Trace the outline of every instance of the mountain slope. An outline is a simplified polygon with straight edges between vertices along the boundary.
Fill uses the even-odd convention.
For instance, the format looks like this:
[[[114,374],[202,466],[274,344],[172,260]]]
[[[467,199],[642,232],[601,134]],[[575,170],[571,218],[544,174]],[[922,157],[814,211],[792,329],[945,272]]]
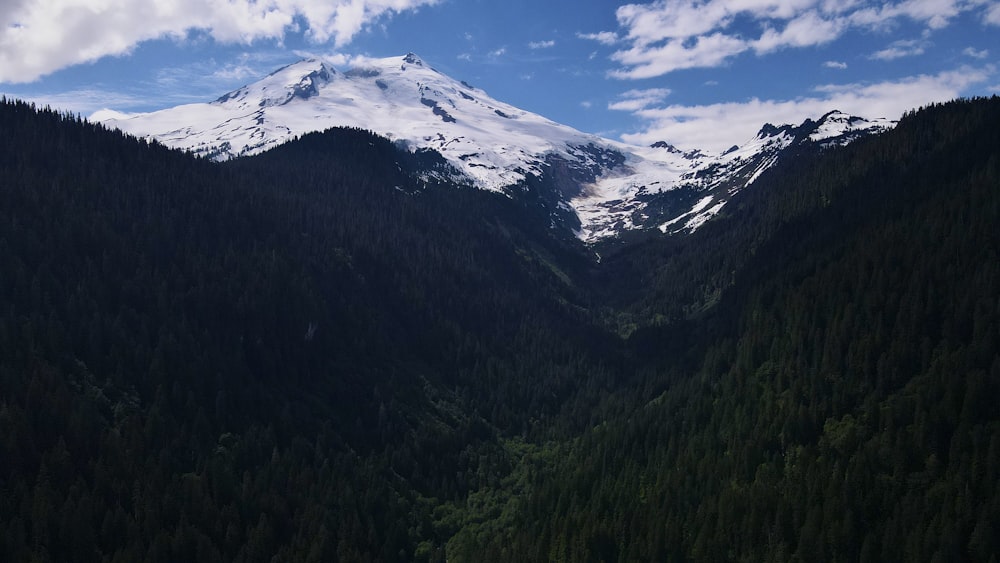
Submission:
[[[154,136],[163,143],[217,159],[256,154],[305,133],[337,126],[364,128],[408,145],[440,151],[468,180],[485,189],[498,190],[524,180],[526,174],[542,174],[541,155],[599,141],[598,137],[588,136],[490,98],[484,92],[440,74],[411,53],[404,57],[371,60],[342,74],[321,60],[306,60],[284,67],[258,82],[225,95],[210,104],[193,104],[150,114],[104,122],[130,132]]]
[[[686,236],[617,241],[599,264],[589,260],[589,249],[549,228],[545,210],[517,197],[440,182],[425,189],[423,173],[441,162],[435,154],[402,152],[387,139],[356,129],[310,134],[252,158],[216,164],[20,103],[0,102],[0,303],[0,553],[15,561],[742,561],[992,561],[1000,534],[1000,416],[994,407],[1000,394],[1000,238],[1000,98],[938,105],[906,116],[893,132],[817,153],[806,144],[732,197],[719,216]],[[621,339],[604,316],[628,310],[640,328]],[[711,290],[715,299],[686,299]]]
[[[584,239],[591,241],[613,237],[629,230],[656,229],[664,233],[692,232],[713,216],[717,215],[735,194],[751,185],[766,171],[783,159],[821,151],[834,146],[844,146],[858,139],[889,130],[894,124],[884,119],[869,120],[837,111],[831,111],[816,121],[808,120],[798,126],[765,124],[755,137],[716,156],[709,156],[699,151],[682,152],[666,142],[655,143],[651,148],[689,162],[690,169],[676,177],[636,176],[602,180],[586,195],[576,198],[572,202],[588,231]]]
[[[504,485],[478,492],[473,513],[449,544],[449,560],[700,561],[995,561],[1000,518],[1000,413],[993,407],[1000,396],[1000,300],[1000,189],[1000,98],[941,104],[904,117],[893,132],[784,168],[732,201],[732,213],[669,249],[707,263],[692,268],[721,271],[732,279],[710,313],[635,335],[652,360],[641,387],[616,392],[623,414],[609,416],[571,441],[520,449],[521,462]],[[756,241],[735,272],[717,263],[712,239],[727,231]],[[692,355],[688,378],[661,372],[680,347]],[[681,261],[670,265],[674,278],[686,278],[693,271]]]
[[[583,240],[591,242],[634,229],[693,230],[722,207],[730,195],[749,184],[795,141],[845,142],[865,132],[878,131],[892,126],[883,120],[869,122],[835,113],[798,127],[765,128],[757,138],[725,154],[713,156],[697,151],[680,152],[668,146],[636,147],[590,135],[495,100],[481,90],[441,74],[412,53],[405,56],[368,60],[342,73],[320,60],[306,60],[284,67],[257,82],[224,95],[211,103],[186,105],[146,114],[128,116],[100,111],[91,118],[119,129],[217,160],[257,154],[303,134],[332,127],[358,127],[376,132],[411,150],[435,150],[451,166],[427,171],[427,176],[518,196],[524,183],[539,179],[548,192],[541,197],[555,224],[566,224]]]
[[[409,560],[420,542],[441,546],[448,538],[425,526],[438,499],[463,498],[482,476],[504,470],[498,434],[549,432],[529,421],[556,417],[583,387],[606,388],[616,373],[601,369],[604,355],[617,356],[620,343],[588,322],[576,264],[585,264],[578,245],[567,248],[515,201],[495,193],[449,187],[424,190],[411,155],[369,132],[342,129],[307,136],[254,159],[216,164],[26,105],[0,102],[2,200],[0,211],[0,459],[0,552],[12,560],[101,561],[202,561]]]

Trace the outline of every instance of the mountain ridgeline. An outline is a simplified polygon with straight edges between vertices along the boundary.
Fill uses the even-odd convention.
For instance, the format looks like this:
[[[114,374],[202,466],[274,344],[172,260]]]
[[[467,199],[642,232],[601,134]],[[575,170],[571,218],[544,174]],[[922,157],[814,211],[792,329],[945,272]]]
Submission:
[[[588,245],[553,221],[552,186],[528,176],[514,193],[456,187],[447,157],[430,150],[414,151],[366,130],[343,128],[305,135],[261,154],[215,163],[20,101],[0,101],[0,403],[0,552],[10,561],[996,561],[1000,543],[1000,234],[1000,97],[937,104],[908,114],[891,130],[819,151],[807,144],[793,145],[697,230],[629,232]]]
[[[366,60],[342,72],[320,59],[301,60],[207,103],[188,104],[144,114],[122,114],[109,110],[98,111],[91,119],[136,135],[218,161],[258,154],[304,134],[334,127],[360,127],[388,138],[411,151],[431,150],[440,154],[445,166],[423,172],[426,177],[516,195],[529,183],[541,188],[539,202],[557,225],[570,228],[580,238],[591,243],[637,230],[692,231],[720,210],[733,194],[748,186],[787,152],[844,144],[894,126],[883,118],[869,120],[835,111],[797,126],[765,125],[755,137],[717,156],[698,150],[681,151],[664,142],[647,147],[629,145],[582,132],[492,98],[486,92],[441,73],[412,53],[403,56]]]

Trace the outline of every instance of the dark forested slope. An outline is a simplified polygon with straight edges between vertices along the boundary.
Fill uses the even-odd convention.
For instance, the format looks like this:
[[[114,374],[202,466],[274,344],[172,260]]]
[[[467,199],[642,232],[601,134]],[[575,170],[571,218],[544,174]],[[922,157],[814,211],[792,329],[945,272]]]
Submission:
[[[604,388],[614,379],[601,365],[617,353],[615,340],[587,324],[584,295],[569,275],[584,264],[572,243],[549,237],[516,203],[501,196],[440,186],[429,189],[413,172],[415,159],[367,132],[345,130],[314,135],[255,160],[216,165],[21,103],[0,104],[0,261],[0,550],[18,560],[34,556],[55,560],[251,560],[328,558],[408,560],[421,540],[440,546],[445,541],[423,525],[435,503],[420,496],[460,499],[486,475],[505,470],[498,434],[549,432],[530,421],[556,417],[581,387]]]
[[[353,129],[314,134],[252,158],[216,165],[18,102],[0,103],[0,471],[0,551],[10,560],[66,561],[589,560],[991,560],[1000,532],[1000,421],[1000,259],[1000,99],[943,104],[906,116],[894,131],[843,148],[787,160],[730,202],[723,215],[689,236],[599,247],[603,261],[556,228],[531,184],[516,198],[450,186],[423,172],[443,165],[434,154],[400,152],[387,140]]]
[[[1000,528],[1000,246],[1000,98],[934,106],[908,116],[890,133],[774,172],[736,201],[726,217],[685,242],[669,242],[664,255],[683,273],[684,254],[701,249],[730,263],[740,263],[712,310],[682,325],[703,329],[701,365],[687,379],[670,378],[656,397],[634,392],[622,400],[635,409],[626,416],[610,419],[572,442],[544,447],[529,456],[506,488],[528,491],[509,500],[508,514],[487,525],[470,524],[451,543],[453,553],[467,559],[486,550],[494,560],[719,561],[996,561]],[[744,256],[706,238],[728,228],[746,232],[753,244]],[[666,328],[640,335],[644,346],[677,333]],[[647,306],[672,290],[652,286]]]

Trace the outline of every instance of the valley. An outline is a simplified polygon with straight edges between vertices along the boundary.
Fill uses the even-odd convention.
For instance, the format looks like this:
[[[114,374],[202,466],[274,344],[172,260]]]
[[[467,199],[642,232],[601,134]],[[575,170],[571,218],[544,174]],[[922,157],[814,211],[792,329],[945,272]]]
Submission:
[[[732,184],[710,181],[635,196],[655,222],[594,237],[579,235],[592,222],[555,177],[527,173],[512,187],[477,189],[444,152],[417,149],[358,126],[303,133],[264,152],[216,161],[14,99],[0,103],[2,193],[0,243],[0,552],[23,561],[626,561],[949,560],[992,561],[1000,518],[1000,421],[993,406],[1000,391],[1000,259],[995,226],[1000,218],[1000,98],[939,103],[908,113],[892,129],[842,144],[822,135],[852,120],[835,113],[804,126],[774,127],[730,155]],[[600,153],[571,153],[558,157],[576,163],[598,162]]]

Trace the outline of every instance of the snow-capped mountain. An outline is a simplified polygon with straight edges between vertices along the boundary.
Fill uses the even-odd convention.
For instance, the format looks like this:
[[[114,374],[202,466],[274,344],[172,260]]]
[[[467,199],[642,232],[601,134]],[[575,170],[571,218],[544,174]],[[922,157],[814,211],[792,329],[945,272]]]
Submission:
[[[658,227],[665,232],[692,230],[719,211],[732,194],[753,182],[787,148],[797,143],[841,144],[867,133],[892,126],[884,120],[872,122],[835,112],[795,128],[766,126],[757,137],[718,156],[695,151],[683,152],[663,142],[649,147],[632,146],[587,134],[491,98],[484,91],[440,73],[412,53],[401,57],[372,59],[343,72],[320,60],[304,60],[280,69],[261,80],[224,95],[210,103],[190,104],[145,114],[125,115],[105,109],[93,115],[91,120],[216,160],[259,153],[306,133],[334,127],[358,127],[376,132],[411,150],[428,149],[437,150],[454,169],[452,180],[484,189],[514,194],[531,177],[543,179],[552,193],[545,198],[554,218],[570,216],[568,223],[582,240],[592,242],[631,229]]]
[[[650,147],[690,162],[690,168],[674,178],[666,185],[653,179],[636,176],[617,179],[605,178],[597,185],[629,196],[616,199],[607,192],[594,191],[593,195],[576,198],[572,204],[589,230],[587,240],[594,240],[616,235],[624,230],[657,228],[665,233],[691,232],[718,213],[735,193],[749,186],[782,157],[793,153],[795,148],[818,149],[845,145],[859,138],[884,131],[892,127],[894,122],[884,119],[869,120],[833,110],[816,121],[808,120],[798,126],[765,124],[754,138],[741,145],[735,145],[720,155],[707,155],[700,151],[683,152],[664,141]]]

